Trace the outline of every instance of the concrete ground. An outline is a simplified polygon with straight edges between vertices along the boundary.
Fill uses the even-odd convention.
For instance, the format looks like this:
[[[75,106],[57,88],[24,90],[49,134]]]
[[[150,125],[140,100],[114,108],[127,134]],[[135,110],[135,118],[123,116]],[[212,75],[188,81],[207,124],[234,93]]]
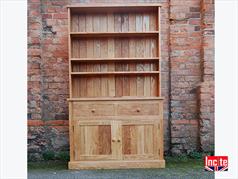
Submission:
[[[63,170],[61,171],[30,171],[28,174],[28,178],[31,179],[85,179],[113,179],[111,178],[120,179],[151,179],[155,178],[168,179],[213,179],[214,177],[213,173],[207,172],[203,172],[195,170],[185,171],[169,169],[134,169],[132,170],[129,169],[125,170],[106,170],[74,171]]]
[[[31,179],[113,179],[151,179],[155,178],[168,179],[214,179],[214,173],[210,172],[204,171],[203,166],[203,160],[188,160],[186,161],[167,161],[167,165],[165,169],[139,169],[105,170],[67,170],[67,163],[59,163],[61,164],[55,163],[56,164],[48,163],[32,163],[28,164],[28,178]]]

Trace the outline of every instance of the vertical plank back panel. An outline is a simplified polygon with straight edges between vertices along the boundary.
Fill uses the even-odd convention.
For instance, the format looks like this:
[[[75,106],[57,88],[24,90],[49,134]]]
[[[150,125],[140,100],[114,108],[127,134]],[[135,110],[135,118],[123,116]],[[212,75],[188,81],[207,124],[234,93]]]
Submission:
[[[151,82],[151,77],[149,76],[145,76],[144,79],[144,96],[151,96],[151,85],[150,80]],[[150,17],[148,13],[144,13],[143,16],[143,31],[149,31],[150,19]],[[149,39],[145,39],[145,47],[144,56],[146,57],[150,57],[150,41]],[[147,64],[144,64],[144,70],[147,71],[151,71],[151,68],[149,63],[145,63]]]
[[[94,93],[93,89],[95,88],[94,83],[94,79],[92,77],[88,77],[86,81],[87,81],[86,87],[87,89],[86,93],[87,93],[86,97],[93,97]],[[86,26],[86,32],[92,32],[93,30],[93,16],[90,14],[86,14],[85,20]],[[89,58],[89,57],[93,57],[93,42],[92,40],[88,40],[84,43],[86,43],[87,51],[86,57]],[[86,64],[86,67],[87,71],[93,71],[93,66],[91,65]]]
[[[100,44],[100,58],[107,58],[108,56],[108,39],[101,39]],[[101,84],[100,89],[101,87],[101,92],[100,96],[109,96],[108,87],[108,79],[104,77],[101,77]],[[100,17],[100,30],[98,31],[106,32],[108,28],[108,25],[107,14],[101,14]],[[101,63],[100,68],[101,68],[100,71],[108,71],[108,65],[104,63]]]
[[[137,84],[136,77],[130,77],[129,88],[130,86],[130,91],[129,96],[136,96],[137,94]],[[129,57],[132,57],[130,58],[136,57],[136,40],[131,38],[129,42]],[[135,31],[136,29],[136,15],[134,13],[130,13],[129,16],[129,31]],[[132,71],[136,71],[136,64],[134,63],[130,63],[129,65],[129,69]]]
[[[116,90],[115,96],[119,97],[123,96],[123,77],[119,76],[121,77],[116,76],[115,79],[115,92]],[[122,31],[121,20],[121,14],[117,13],[115,13],[114,16],[114,31],[116,32],[120,32]],[[119,38],[115,39],[115,57],[122,57],[122,39],[117,39]],[[123,71],[123,65],[119,63],[120,64],[115,64],[115,71]]]
[[[160,87],[158,83],[160,77],[153,75],[149,76],[137,75],[132,76],[93,76],[77,78],[73,79],[73,97],[100,97],[143,96],[158,96]],[[77,58],[126,58],[131,57],[144,58],[157,57],[159,53],[158,50],[159,44],[158,39],[151,37],[135,37],[125,38],[106,37],[102,38],[74,38],[72,41],[72,57]],[[158,30],[158,14],[155,12],[146,12],[116,13],[88,13],[72,14],[71,30],[77,32],[141,32],[154,31]],[[102,72],[109,71],[107,72],[120,71],[158,71],[160,66],[150,62],[125,62],[94,63],[89,64],[87,63],[81,63],[71,67],[74,72]]]
[[[129,15],[126,13],[121,15],[121,31],[124,32],[128,32],[129,30]],[[123,93],[122,91],[123,96],[128,96],[130,95],[130,91],[129,80],[128,76],[124,76],[123,81],[123,85],[122,83],[123,89]],[[129,40],[125,38],[125,39],[122,40],[122,51],[121,53],[122,57],[129,57]],[[129,65],[126,63],[124,63],[122,68],[123,71],[129,71]]]
[[[115,96],[115,78],[114,76],[110,76],[109,78],[108,76],[108,96],[113,97]],[[115,56],[115,40],[113,38],[109,38],[108,41],[108,57],[110,58],[114,58]],[[114,31],[114,17],[113,13],[108,13],[107,16],[107,31],[112,32]],[[108,71],[115,71],[115,63],[108,63]]]
[[[79,84],[78,88],[80,96],[81,97],[86,96],[87,94],[87,79],[85,78],[77,78],[78,81],[79,79],[79,81],[78,85]],[[87,56],[87,49],[86,42],[85,40],[81,41],[79,39],[79,45],[80,53],[79,57],[82,58],[86,58]],[[82,64],[79,65],[79,70],[83,72],[86,72],[87,70],[87,64],[82,63]],[[83,24],[82,22],[82,26],[80,28],[85,31],[85,24]],[[84,23],[85,23],[85,16],[81,18],[84,19]]]

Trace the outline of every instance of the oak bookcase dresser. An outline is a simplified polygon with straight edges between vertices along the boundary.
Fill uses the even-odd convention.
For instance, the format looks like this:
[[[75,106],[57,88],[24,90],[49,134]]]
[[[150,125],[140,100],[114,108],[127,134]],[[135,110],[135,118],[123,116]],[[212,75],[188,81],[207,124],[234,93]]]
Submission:
[[[69,24],[68,28],[69,46],[69,87],[70,91],[69,106],[70,148],[70,156],[69,169],[128,168],[161,168],[165,167],[165,162],[163,156],[163,99],[161,96],[160,53],[160,5],[152,3],[142,4],[105,4],[68,6],[68,16]]]

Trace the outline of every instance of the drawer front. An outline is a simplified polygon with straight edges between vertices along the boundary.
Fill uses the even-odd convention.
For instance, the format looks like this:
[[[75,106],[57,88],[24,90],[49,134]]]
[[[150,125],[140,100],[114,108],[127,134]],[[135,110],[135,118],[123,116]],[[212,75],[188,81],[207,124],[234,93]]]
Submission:
[[[159,103],[146,103],[130,102],[131,103],[126,103],[118,104],[117,110],[117,114],[120,115],[129,115],[127,116],[134,115],[159,115],[160,110],[159,109]]]
[[[73,114],[75,117],[86,116],[90,117],[91,116],[113,116],[115,113],[114,104],[89,104],[75,103],[73,107]]]

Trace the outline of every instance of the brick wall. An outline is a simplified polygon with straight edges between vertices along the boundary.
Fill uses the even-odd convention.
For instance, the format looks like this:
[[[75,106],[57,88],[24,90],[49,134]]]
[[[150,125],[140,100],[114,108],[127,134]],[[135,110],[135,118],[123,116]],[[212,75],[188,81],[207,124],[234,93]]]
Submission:
[[[120,3],[127,2],[157,2],[162,4],[161,34],[162,44],[162,62],[162,96],[165,97],[164,110],[164,126],[165,148],[166,153],[179,154],[201,149],[205,151],[213,150],[214,130],[214,100],[213,93],[214,71],[213,43],[214,33],[213,29],[214,19],[214,2],[207,0],[143,0],[70,0],[29,0],[28,3],[28,149],[29,159],[41,159],[44,152],[49,150],[60,151],[68,150],[68,107],[66,99],[68,98],[68,70],[67,15],[66,5],[76,3],[95,3],[102,2],[107,3],[116,2]]]
[[[201,56],[200,52],[201,48],[201,31],[200,26],[201,22],[200,5],[200,1],[194,0],[186,1],[186,6],[184,5],[184,1],[178,0],[170,0],[170,63],[171,79],[170,83],[171,87],[170,96],[171,118],[170,116],[171,126],[171,149],[172,153],[180,153],[182,152],[187,153],[198,149],[198,117],[197,90],[201,81]]]
[[[202,82],[199,91],[200,119],[200,146],[203,151],[208,151],[213,150],[214,146],[214,0],[203,0],[201,4],[201,8],[202,24],[201,28],[202,30],[202,44],[201,53],[202,75]]]
[[[30,160],[34,160],[43,158],[41,154],[47,151],[63,151],[68,150],[68,107],[67,103],[68,93],[68,61],[67,16],[67,12],[66,5],[68,5],[68,1],[62,0],[29,0],[28,3],[28,154]]]
[[[33,161],[34,160],[41,160],[42,158],[42,154],[52,151],[60,153],[61,152],[68,151],[69,149],[69,140],[68,135],[69,131],[68,124],[68,120],[51,120],[47,121],[39,120],[29,120],[28,123],[28,159]]]

